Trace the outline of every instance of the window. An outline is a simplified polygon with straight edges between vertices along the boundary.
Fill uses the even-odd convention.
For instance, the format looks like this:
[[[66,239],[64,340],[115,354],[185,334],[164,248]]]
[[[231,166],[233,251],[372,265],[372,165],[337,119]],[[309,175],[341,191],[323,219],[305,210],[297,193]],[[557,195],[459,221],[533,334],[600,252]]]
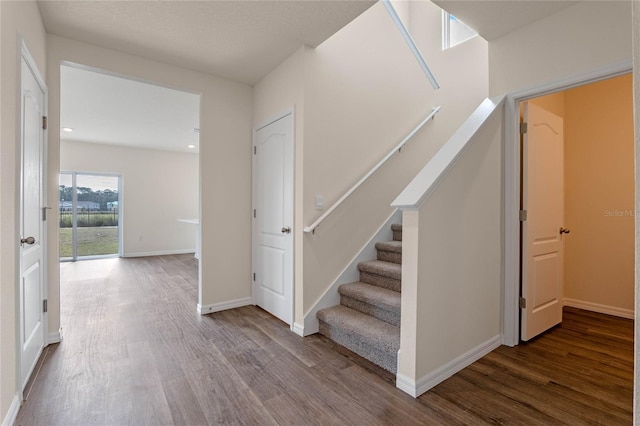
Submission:
[[[454,16],[444,11],[442,12],[443,50],[448,49],[464,42],[476,36],[477,32],[469,27]]]

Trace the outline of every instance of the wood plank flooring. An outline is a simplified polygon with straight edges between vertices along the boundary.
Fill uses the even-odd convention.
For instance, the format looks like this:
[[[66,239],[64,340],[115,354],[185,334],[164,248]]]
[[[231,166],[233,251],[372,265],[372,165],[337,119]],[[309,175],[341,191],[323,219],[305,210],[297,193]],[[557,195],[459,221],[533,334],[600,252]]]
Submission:
[[[532,425],[632,425],[633,349],[633,321],[566,308],[563,324],[532,341],[514,348],[502,347],[415,400],[395,388],[393,376],[317,334],[303,339],[289,331],[283,323],[256,307],[246,307],[203,316],[197,315],[197,262],[189,255],[148,258],[96,260],[62,264],[62,319],[64,341],[45,350],[38,373],[24,394],[29,395],[18,415],[16,425],[213,425],[472,425],[495,424]]]

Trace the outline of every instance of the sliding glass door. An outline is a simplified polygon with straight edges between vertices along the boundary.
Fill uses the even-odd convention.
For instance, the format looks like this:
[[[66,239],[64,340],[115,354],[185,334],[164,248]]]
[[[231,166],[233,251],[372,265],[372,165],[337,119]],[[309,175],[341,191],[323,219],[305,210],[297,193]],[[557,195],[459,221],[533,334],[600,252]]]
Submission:
[[[73,172],[62,172],[59,179],[60,245],[60,259],[64,261],[98,257],[119,256],[121,251],[121,202],[120,198],[121,190],[121,180],[119,175],[92,174]]]

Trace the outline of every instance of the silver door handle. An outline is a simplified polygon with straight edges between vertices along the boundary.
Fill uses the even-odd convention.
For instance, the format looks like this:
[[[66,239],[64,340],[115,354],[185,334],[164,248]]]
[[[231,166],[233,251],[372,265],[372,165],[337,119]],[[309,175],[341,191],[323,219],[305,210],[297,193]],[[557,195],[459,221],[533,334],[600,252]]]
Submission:
[[[26,238],[22,238],[20,241],[21,244],[25,244],[25,243],[30,245],[34,244],[36,240],[35,239],[34,237],[28,237]]]
[[[562,234],[568,234],[570,233],[570,229],[562,227],[560,227],[559,233]]]
[[[281,232],[284,233],[289,234],[291,232],[291,228],[289,227],[282,227]]]

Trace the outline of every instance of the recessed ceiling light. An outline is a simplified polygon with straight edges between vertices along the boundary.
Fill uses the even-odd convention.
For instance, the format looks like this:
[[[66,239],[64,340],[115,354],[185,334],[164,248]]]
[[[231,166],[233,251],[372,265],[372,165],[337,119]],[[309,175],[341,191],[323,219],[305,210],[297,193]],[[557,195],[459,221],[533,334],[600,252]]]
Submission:
[[[192,128],[192,132],[197,133],[199,133],[200,129],[198,128]]]
[[[195,145],[191,144],[187,146],[188,148],[193,149],[195,148]]]
[[[64,132],[73,132],[74,130],[73,128],[67,127],[63,127],[60,129]]]

